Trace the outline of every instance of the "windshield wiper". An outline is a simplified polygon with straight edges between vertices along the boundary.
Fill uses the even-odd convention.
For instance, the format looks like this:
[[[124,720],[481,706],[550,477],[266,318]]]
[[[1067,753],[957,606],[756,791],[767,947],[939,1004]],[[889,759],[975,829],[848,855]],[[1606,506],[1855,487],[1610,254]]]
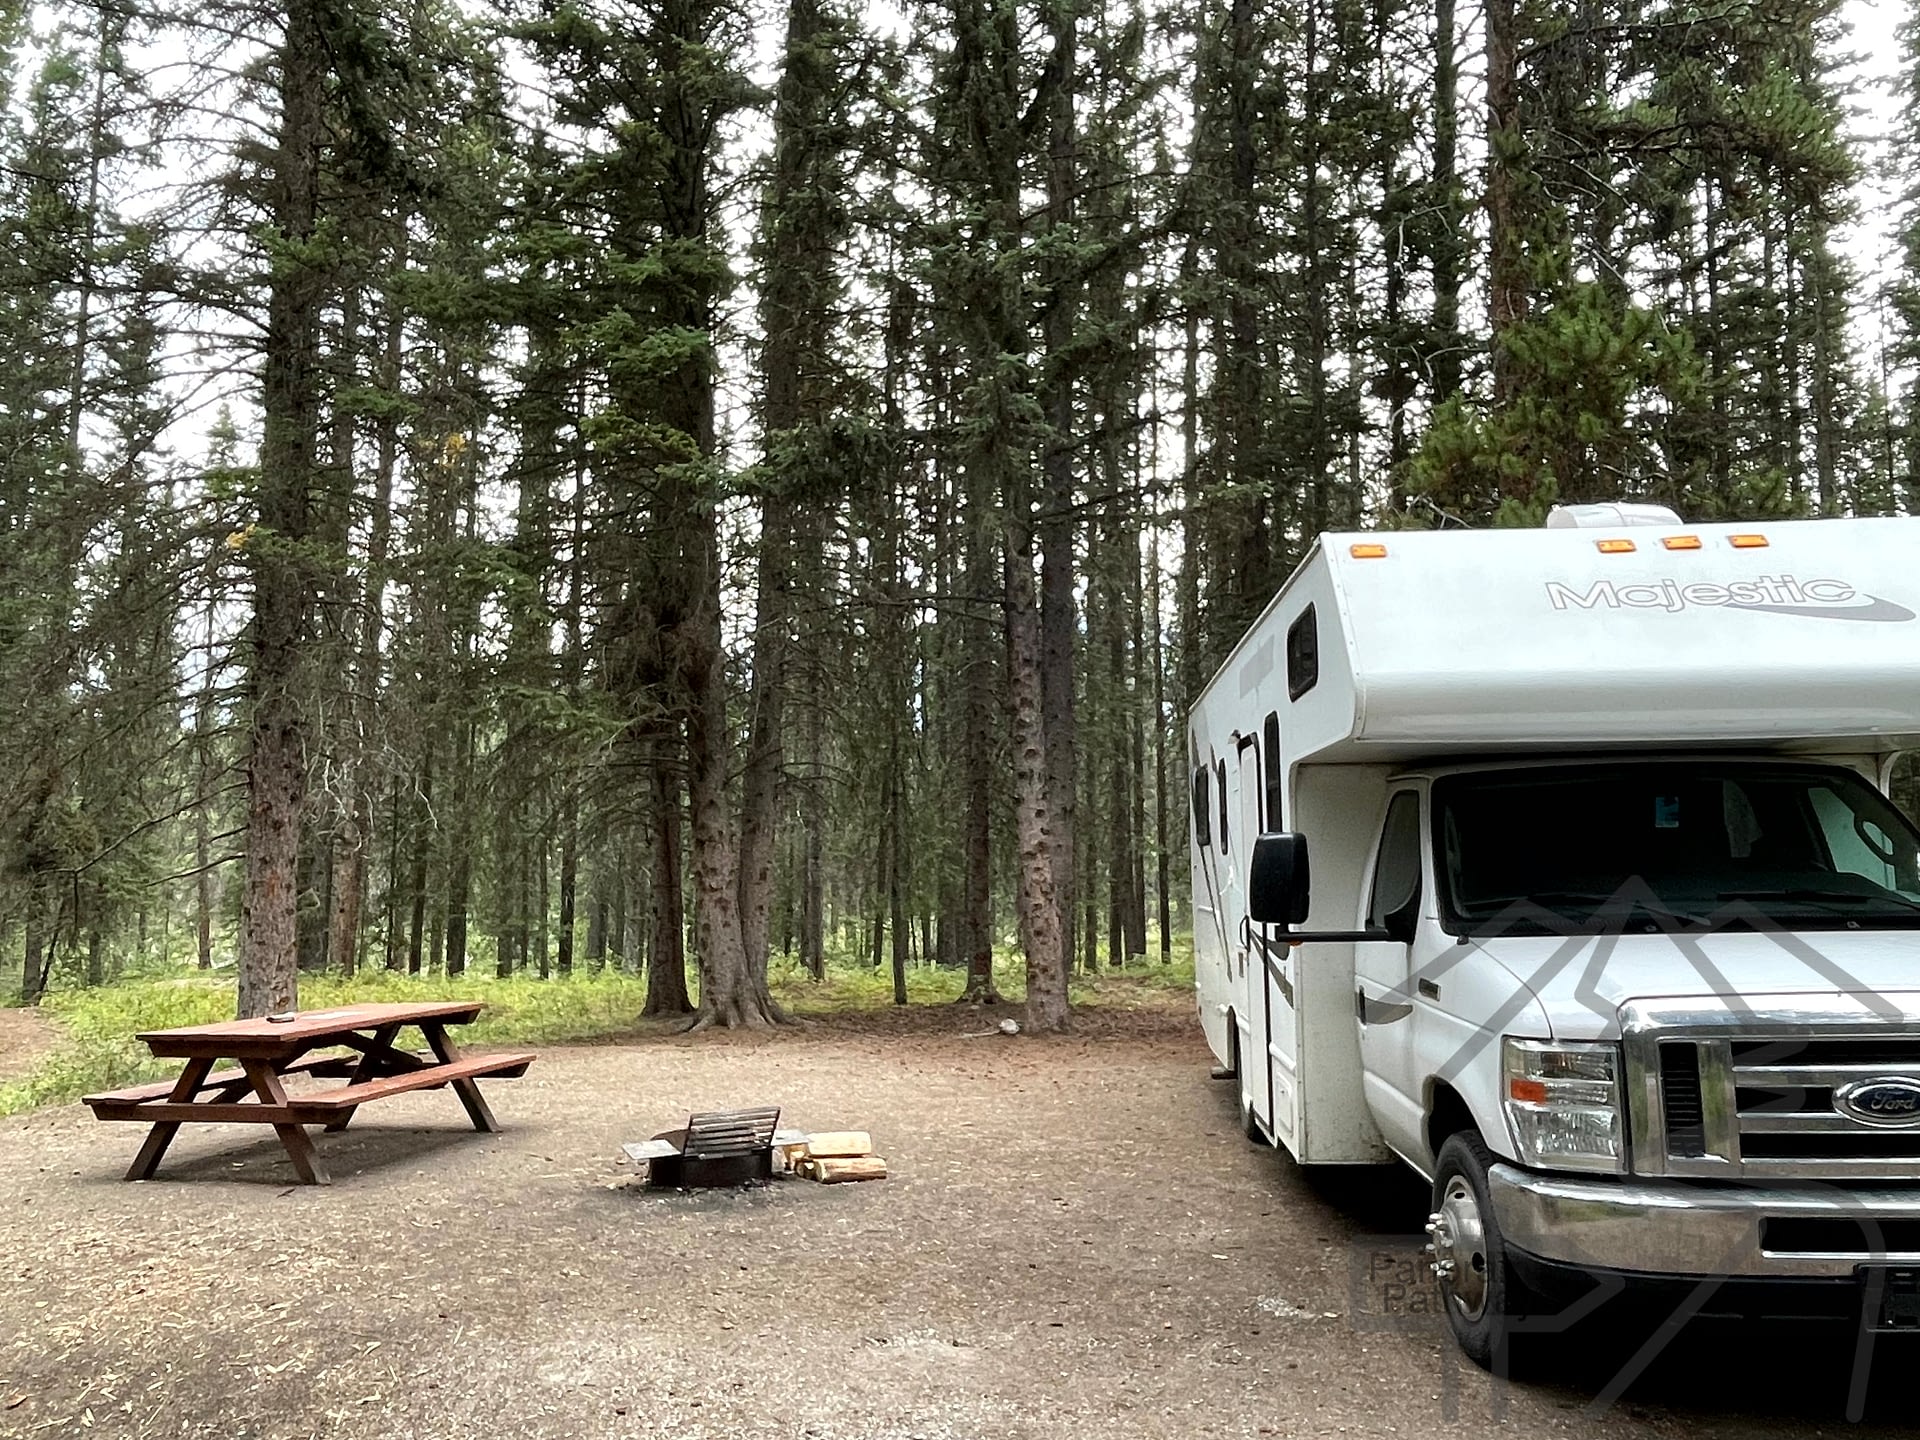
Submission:
[[[1717,898],[1722,901],[1781,901],[1793,904],[1817,904],[1838,907],[1845,907],[1891,903],[1912,911],[1920,911],[1920,904],[1898,895],[1888,894],[1873,896],[1850,893],[1803,889],[1779,889],[1720,892]]]
[[[1513,905],[1528,902],[1549,910],[1564,906],[1592,907],[1596,914],[1604,910],[1615,915],[1637,911],[1676,920],[1691,920],[1699,917],[1678,913],[1667,905],[1642,896],[1624,897],[1617,893],[1557,891],[1535,891],[1474,902],[1475,918],[1491,919]]]
[[[1558,891],[1531,891],[1518,894],[1495,897],[1478,903],[1483,906],[1506,905],[1527,901],[1543,905],[1564,904],[1608,904],[1621,900],[1618,893]],[[1639,897],[1625,902],[1633,904],[1645,903]]]

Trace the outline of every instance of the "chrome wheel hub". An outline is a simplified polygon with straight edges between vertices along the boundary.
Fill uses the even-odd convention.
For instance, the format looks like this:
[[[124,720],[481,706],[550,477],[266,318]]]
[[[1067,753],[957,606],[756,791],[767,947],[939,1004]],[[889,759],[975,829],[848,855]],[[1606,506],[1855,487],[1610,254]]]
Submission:
[[[1473,1190],[1464,1177],[1454,1175],[1447,1181],[1439,1209],[1432,1213],[1425,1229],[1430,1238],[1427,1250],[1431,1257],[1430,1265],[1449,1302],[1467,1321],[1478,1320],[1486,1308],[1489,1272],[1484,1223]]]

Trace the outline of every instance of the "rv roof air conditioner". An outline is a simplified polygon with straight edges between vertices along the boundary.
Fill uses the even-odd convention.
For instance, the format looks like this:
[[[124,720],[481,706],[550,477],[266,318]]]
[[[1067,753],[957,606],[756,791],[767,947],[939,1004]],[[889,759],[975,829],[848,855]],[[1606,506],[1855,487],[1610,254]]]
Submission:
[[[1610,502],[1604,503],[1552,507],[1546,521],[1546,528],[1616,528],[1630,526],[1678,526],[1684,523],[1673,509],[1660,505],[1641,503]]]

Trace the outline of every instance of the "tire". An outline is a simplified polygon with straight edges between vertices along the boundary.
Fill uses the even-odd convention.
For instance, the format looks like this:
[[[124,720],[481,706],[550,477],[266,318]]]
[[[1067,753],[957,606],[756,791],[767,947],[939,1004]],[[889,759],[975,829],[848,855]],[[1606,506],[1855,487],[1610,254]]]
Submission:
[[[1516,1325],[1537,1311],[1537,1299],[1513,1271],[1490,1197],[1488,1174],[1493,1158],[1476,1133],[1467,1130],[1450,1136],[1442,1145],[1436,1160],[1429,1227],[1443,1305],[1451,1329],[1463,1352],[1478,1365],[1508,1373]],[[1451,1273],[1439,1272],[1451,1261]]]

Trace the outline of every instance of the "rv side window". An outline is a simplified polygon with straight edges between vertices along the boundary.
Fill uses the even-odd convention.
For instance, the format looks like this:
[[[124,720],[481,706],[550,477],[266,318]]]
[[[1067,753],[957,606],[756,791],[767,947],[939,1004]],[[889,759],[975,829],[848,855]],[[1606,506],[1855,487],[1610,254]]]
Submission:
[[[1289,700],[1297,701],[1314,687],[1318,678],[1317,620],[1315,609],[1311,604],[1290,627],[1287,637],[1287,662]]]
[[[1920,751],[1909,751],[1897,757],[1892,768],[1889,792],[1894,803],[1916,824],[1920,824]]]
[[[1217,768],[1216,781],[1220,848],[1223,854],[1230,852],[1229,834],[1228,830],[1226,768],[1225,760],[1221,759],[1216,762]]]
[[[1270,712],[1264,723],[1263,746],[1263,766],[1265,797],[1264,822],[1269,832],[1282,830],[1282,769],[1280,753],[1280,724],[1277,712]]]
[[[1375,871],[1367,921],[1368,928],[1385,928],[1389,917],[1405,911],[1419,896],[1421,881],[1420,797],[1413,791],[1403,791],[1393,798],[1386,817]]]
[[[1201,764],[1192,773],[1192,808],[1195,843],[1202,847],[1211,846],[1211,804],[1208,766]]]

